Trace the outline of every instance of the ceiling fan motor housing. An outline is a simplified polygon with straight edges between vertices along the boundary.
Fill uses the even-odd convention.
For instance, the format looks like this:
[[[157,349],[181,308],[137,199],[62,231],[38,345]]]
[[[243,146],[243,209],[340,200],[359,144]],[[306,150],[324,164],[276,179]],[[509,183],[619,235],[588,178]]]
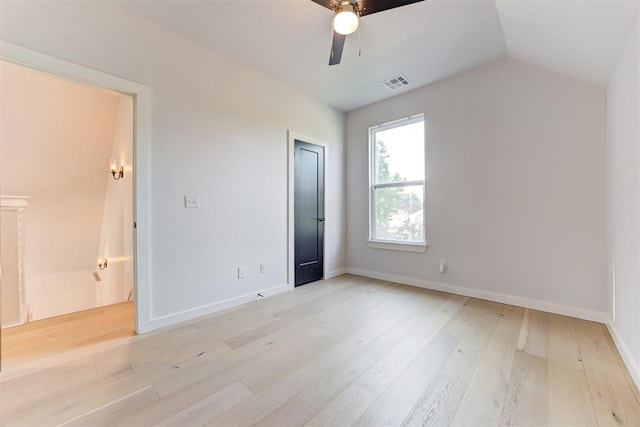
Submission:
[[[338,34],[347,35],[356,31],[358,27],[358,19],[360,12],[357,3],[349,1],[343,1],[334,8],[333,28]]]
[[[426,1],[424,0],[310,0],[313,2],[333,12],[333,36],[329,61],[330,66],[339,64],[340,63],[346,36],[356,31],[358,27],[358,18],[364,16],[411,4]],[[345,22],[341,22],[344,18]]]

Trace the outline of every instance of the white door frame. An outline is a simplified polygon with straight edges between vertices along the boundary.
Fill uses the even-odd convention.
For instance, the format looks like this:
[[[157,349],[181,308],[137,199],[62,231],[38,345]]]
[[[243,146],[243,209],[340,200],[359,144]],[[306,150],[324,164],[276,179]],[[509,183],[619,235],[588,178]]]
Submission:
[[[287,203],[287,223],[288,227],[287,238],[287,283],[291,288],[295,287],[295,238],[294,193],[295,164],[294,160],[295,140],[297,140],[324,147],[324,171],[323,175],[324,179],[324,210],[326,219],[324,223],[323,260],[323,278],[327,280],[327,268],[328,240],[329,230],[333,222],[333,218],[327,218],[326,213],[330,211],[327,202],[332,199],[326,195],[330,190],[327,185],[327,168],[329,156],[329,147],[326,142],[302,134],[291,130],[287,130],[288,152],[288,159],[287,176],[288,180]]]
[[[76,81],[131,95],[134,99],[133,176],[133,210],[136,227],[134,231],[134,315],[135,331],[140,334],[151,330],[150,314],[150,259],[149,182],[150,113],[150,87],[50,56],[7,42],[0,40],[0,59],[18,64]]]

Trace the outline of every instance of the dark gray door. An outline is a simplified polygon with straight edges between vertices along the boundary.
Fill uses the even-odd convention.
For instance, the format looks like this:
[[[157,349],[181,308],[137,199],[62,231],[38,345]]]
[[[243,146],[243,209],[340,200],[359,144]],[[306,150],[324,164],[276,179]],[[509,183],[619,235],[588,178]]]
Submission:
[[[295,139],[294,164],[294,224],[295,282],[296,286],[322,279],[323,275],[324,223],[324,147],[311,144]]]

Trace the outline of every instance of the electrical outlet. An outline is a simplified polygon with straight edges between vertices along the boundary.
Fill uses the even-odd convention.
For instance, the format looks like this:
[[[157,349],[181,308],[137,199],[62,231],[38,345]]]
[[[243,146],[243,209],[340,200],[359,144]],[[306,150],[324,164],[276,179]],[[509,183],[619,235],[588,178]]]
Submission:
[[[439,264],[439,272],[444,274],[447,269],[447,261],[444,259],[440,259]]]
[[[199,196],[195,195],[185,195],[184,198],[184,202],[185,208],[199,208]]]
[[[237,270],[237,275],[238,279],[244,279],[246,276],[246,267],[242,266],[239,266]]]
[[[260,263],[259,269],[261,274],[265,274],[267,272],[267,268],[266,263]]]

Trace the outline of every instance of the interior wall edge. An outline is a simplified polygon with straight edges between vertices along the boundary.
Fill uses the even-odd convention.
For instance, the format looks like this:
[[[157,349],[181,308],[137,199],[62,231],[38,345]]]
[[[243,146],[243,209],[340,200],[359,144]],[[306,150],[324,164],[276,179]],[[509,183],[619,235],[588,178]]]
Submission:
[[[332,270],[325,274],[324,280],[326,280],[342,275],[347,273],[347,268],[338,268],[340,269]]]
[[[608,330],[619,353],[629,373],[631,378],[634,382],[636,387],[640,390],[640,366],[635,362],[630,350],[625,343],[614,324],[610,319],[606,324]]]
[[[272,296],[295,289],[294,286],[289,284],[284,284],[244,294],[239,296],[197,307],[191,309],[162,316],[151,318],[148,331],[151,331],[170,326],[174,326],[180,323],[196,319],[205,316],[210,315],[223,310],[236,307],[253,301],[260,298]]]
[[[149,183],[150,171],[151,111],[151,88],[146,85],[62,59],[0,39],[0,59],[78,82],[128,94],[134,97],[134,171],[134,219],[136,223],[135,236],[135,292],[134,307],[135,331],[140,334],[153,330],[150,324],[151,306],[150,296],[151,292],[150,235],[150,187]]]
[[[563,305],[540,300],[537,300],[483,290],[431,281],[416,278],[400,276],[374,271],[351,268],[347,268],[348,273],[375,279],[388,281],[416,287],[486,300],[498,303],[506,304],[520,307],[530,309],[606,324],[609,322],[610,317],[607,313],[583,308]]]

